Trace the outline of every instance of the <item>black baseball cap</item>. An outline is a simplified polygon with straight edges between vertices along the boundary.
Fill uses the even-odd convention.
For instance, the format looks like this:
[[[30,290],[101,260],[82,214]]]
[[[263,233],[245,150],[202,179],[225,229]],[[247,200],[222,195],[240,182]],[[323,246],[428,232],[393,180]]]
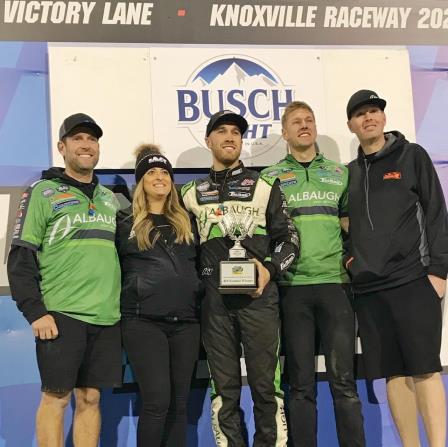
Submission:
[[[212,131],[222,123],[231,123],[236,125],[240,130],[242,136],[245,133],[248,127],[248,123],[244,117],[229,110],[222,110],[212,115],[207,125],[206,132],[206,137],[208,137]]]
[[[99,126],[94,120],[94,119],[87,115],[82,113],[76,113],[64,119],[59,131],[59,140],[61,140],[68,135],[75,129],[79,127],[87,128],[92,130],[95,137],[99,139],[103,135],[103,131]]]
[[[386,105],[386,101],[378,96],[377,93],[371,90],[359,90],[351,96],[348,102],[347,107],[347,117],[349,121],[354,113],[358,108],[368,104],[372,104],[378,107],[382,110],[384,110]]]

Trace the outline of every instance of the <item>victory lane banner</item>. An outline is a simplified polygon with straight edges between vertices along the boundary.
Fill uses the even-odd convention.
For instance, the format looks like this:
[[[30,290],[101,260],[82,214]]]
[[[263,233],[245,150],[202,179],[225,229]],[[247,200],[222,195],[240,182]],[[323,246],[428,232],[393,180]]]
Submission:
[[[329,4],[323,0],[307,1],[273,1],[257,0],[253,2],[231,1],[195,0],[110,1],[40,0],[0,0],[0,40],[67,42],[175,43],[190,44],[267,44],[290,45],[322,44],[341,45],[448,44],[448,0],[354,0],[340,1]]]

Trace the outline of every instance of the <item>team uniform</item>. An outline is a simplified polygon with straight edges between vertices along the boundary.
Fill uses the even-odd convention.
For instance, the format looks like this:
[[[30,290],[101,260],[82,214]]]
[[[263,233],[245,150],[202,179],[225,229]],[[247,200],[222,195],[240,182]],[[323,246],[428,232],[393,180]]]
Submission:
[[[279,338],[278,293],[275,283],[270,281],[259,298],[255,299],[247,295],[221,295],[218,289],[220,261],[228,259],[230,249],[234,243],[228,236],[224,237],[218,225],[226,212],[250,213],[255,223],[254,235],[241,241],[249,258],[256,257],[269,270],[272,280],[284,272],[295,258],[298,248],[297,236],[286,212],[283,195],[275,178],[263,176],[246,168],[241,164],[235,168],[218,172],[211,170],[209,176],[187,183],[182,189],[182,195],[185,206],[196,218],[201,244],[201,265],[200,269],[205,287],[205,295],[201,308],[202,333],[213,383],[212,394],[212,424],[217,445],[237,447],[246,445],[241,424],[241,411],[239,407],[241,380],[240,360],[242,343],[247,370],[247,379],[252,393],[256,431],[254,439],[254,447],[286,446],[287,434],[283,408],[283,394],[280,388],[280,371],[278,358]]]
[[[358,158],[349,164],[351,180],[349,192],[350,239],[346,261],[352,279],[365,365],[369,378],[418,375],[441,370],[440,356],[442,320],[440,300],[427,277],[429,273],[445,279],[448,271],[448,220],[445,202],[439,180],[428,154],[421,146],[408,142],[400,132],[385,133],[386,143],[380,151],[366,156],[360,149]]]
[[[325,158],[322,154],[318,154],[307,168],[303,167],[293,156],[289,155],[277,164],[265,169],[263,174],[274,178],[278,177],[287,203],[289,214],[300,235],[307,235],[301,238],[301,247],[300,254],[279,281],[280,286],[288,286],[330,283],[344,283],[349,282],[348,276],[342,263],[342,250],[340,217],[347,216],[347,199],[348,173],[346,167]]]
[[[69,391],[75,386],[118,386],[121,381],[121,370],[119,322],[120,267],[115,247],[115,215],[119,206],[112,192],[99,184],[93,185],[91,197],[87,195],[78,182],[64,175],[61,168],[53,168],[43,173],[43,179],[32,185],[22,196],[12,238],[12,248],[8,264],[12,295],[21,311],[30,323],[49,313],[54,315],[60,336],[53,340],[36,340],[39,367],[44,391]],[[30,264],[19,264],[18,259],[32,252],[36,260],[36,271],[31,273]],[[90,362],[104,365],[87,369]],[[18,276],[23,276],[25,285],[19,283]],[[100,373],[103,369],[106,373],[103,377]]]
[[[313,447],[317,442],[315,374],[315,333],[318,328],[325,356],[327,373],[333,397],[339,443],[343,447],[365,446],[362,414],[353,373],[354,341],[354,316],[351,302],[343,286],[350,280],[342,263],[343,251],[340,218],[347,216],[347,201],[348,171],[346,167],[327,159],[320,153],[310,162],[301,164],[291,155],[263,171],[266,176],[279,179],[287,203],[288,211],[299,234],[301,242],[300,254],[279,281],[284,338],[290,388],[289,403],[290,421],[289,430],[296,447]]]

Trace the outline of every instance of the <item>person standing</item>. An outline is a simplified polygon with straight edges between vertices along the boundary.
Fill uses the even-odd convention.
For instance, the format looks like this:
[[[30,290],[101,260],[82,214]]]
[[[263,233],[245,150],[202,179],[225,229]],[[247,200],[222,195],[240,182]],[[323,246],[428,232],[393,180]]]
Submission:
[[[288,209],[301,240],[301,253],[280,280],[280,303],[290,389],[289,398],[289,430],[295,447],[312,447],[317,445],[317,426],[315,364],[315,332],[319,333],[325,357],[326,370],[333,399],[339,445],[345,447],[357,447],[365,445],[361,405],[357,392],[353,368],[355,337],[354,314],[351,301],[347,293],[348,276],[342,264],[342,228],[348,229],[347,206],[348,171],[345,166],[325,158],[319,151],[316,143],[317,133],[315,114],[306,102],[294,101],[287,106],[282,117],[282,136],[287,143],[289,155],[278,163],[265,169],[263,173],[269,176],[278,177],[286,198]]]
[[[200,333],[198,317],[199,294],[201,289],[196,270],[196,248],[189,216],[179,203],[177,192],[175,187],[173,170],[169,161],[155,145],[143,145],[137,149],[135,172],[136,185],[131,208],[119,212],[117,219],[117,238],[116,242],[122,269],[122,284],[121,303],[123,343],[138,384],[142,400],[137,432],[137,443],[139,447],[153,446],[182,447],[186,445],[187,414],[186,409],[192,374],[199,353]]]
[[[441,369],[440,356],[442,323],[441,300],[445,295],[448,266],[448,219],[445,201],[438,177],[427,153],[421,146],[408,142],[399,131],[384,132],[386,121],[385,109],[386,101],[370,90],[360,90],[353,94],[347,104],[348,129],[359,139],[358,157],[349,164],[350,179],[349,198],[350,237],[346,261],[355,294],[355,308],[358,318],[365,367],[368,378],[386,378],[388,402],[403,445],[409,447],[420,446],[417,419],[417,408],[422,416],[430,447],[444,447],[446,440],[446,412],[445,393],[440,374]]]
[[[70,400],[71,393],[75,389],[76,405],[73,424],[73,442],[76,447],[92,447],[98,444],[101,421],[99,405],[101,388],[121,386],[121,343],[119,321],[120,268],[114,242],[116,225],[115,216],[119,206],[112,192],[98,183],[93,171],[99,159],[99,140],[104,132],[89,115],[78,113],[66,118],[60,127],[58,149],[64,159],[65,168],[52,168],[43,172],[41,180],[35,183],[22,195],[12,238],[12,244],[8,259],[8,275],[12,296],[18,307],[30,324],[36,339],[37,360],[42,383],[42,395],[36,419],[37,440],[40,447],[62,447],[64,443],[63,423],[65,410]]]
[[[248,125],[244,117],[226,109],[212,115],[206,129],[206,143],[212,154],[213,165],[208,176],[188,183],[182,187],[182,197],[187,210],[194,214],[199,232],[201,245],[201,274],[206,288],[201,310],[202,334],[213,384],[212,391],[212,425],[217,445],[239,447],[246,445],[241,419],[242,414],[239,406],[241,387],[240,357],[242,344],[247,371],[247,378],[254,404],[255,432],[253,446],[258,447],[286,446],[287,432],[283,406],[283,395],[280,388],[278,291],[274,280],[290,266],[298,251],[298,241],[296,232],[288,217],[278,180],[245,168],[239,159],[242,146],[242,139]],[[218,290],[220,261],[227,260],[233,241],[221,231],[219,224],[227,213],[251,216],[255,226],[254,235],[243,240],[242,245],[247,251],[248,257],[253,258],[258,272],[257,289],[250,294],[232,294],[224,295]]]

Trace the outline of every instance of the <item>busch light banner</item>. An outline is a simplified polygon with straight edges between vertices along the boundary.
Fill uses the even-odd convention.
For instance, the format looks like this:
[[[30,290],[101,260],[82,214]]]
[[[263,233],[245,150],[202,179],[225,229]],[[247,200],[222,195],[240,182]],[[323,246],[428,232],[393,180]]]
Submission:
[[[374,2],[363,0],[350,0],[329,5],[322,0],[256,1],[156,0],[139,2],[112,0],[82,1],[70,0],[0,0],[0,40],[27,40],[61,42],[129,42],[195,44],[321,44],[342,45],[357,44],[444,44],[448,42],[448,10],[445,0],[378,0]]]
[[[198,48],[188,47],[176,48],[117,46],[83,46],[55,44],[49,47],[53,163],[59,165],[63,162],[56,148],[57,134],[60,123],[68,114],[83,110],[95,117],[104,129],[99,168],[133,168],[134,158],[132,151],[141,142],[153,142],[159,145],[177,168],[210,167],[211,155],[204,141],[206,125],[211,115],[220,109],[229,109],[243,115],[250,125],[244,136],[241,157],[248,166],[265,166],[276,162],[285,156],[286,148],[281,131],[281,119],[285,106],[293,100],[307,101],[314,110],[317,121],[319,148],[326,156],[336,161],[347,162],[354,158],[357,148],[356,140],[347,128],[345,108],[348,98],[355,90],[369,86],[388,98],[388,119],[391,127],[400,129],[413,141],[415,134],[409,55],[406,48],[310,49],[257,47],[253,48]],[[375,66],[375,70],[364,70],[367,65]],[[87,111],[85,98],[89,98]],[[120,86],[133,85],[132,89]],[[386,77],[377,75],[388,72]]]
[[[154,115],[154,140],[160,142],[166,150],[170,151],[177,167],[209,166],[211,158],[209,151],[204,143],[205,129],[211,115],[219,110],[230,109],[244,116],[250,125],[244,136],[242,154],[241,158],[249,165],[263,165],[280,158],[285,152],[285,147],[282,141],[280,120],[284,107],[296,97],[297,75],[289,70],[290,64],[285,50],[280,50],[266,58],[267,54],[264,50],[226,50],[221,52],[210,49],[190,49],[185,53],[176,49],[163,49],[153,48],[151,52],[151,77],[153,84],[167,87],[153,90],[153,108],[158,111]],[[300,54],[308,68],[307,72],[299,75],[305,84],[313,83],[316,87],[310,94],[310,100],[319,109],[323,107],[322,83],[313,79],[320,71],[318,53],[311,50]],[[169,68],[175,60],[180,67],[174,71]]]

